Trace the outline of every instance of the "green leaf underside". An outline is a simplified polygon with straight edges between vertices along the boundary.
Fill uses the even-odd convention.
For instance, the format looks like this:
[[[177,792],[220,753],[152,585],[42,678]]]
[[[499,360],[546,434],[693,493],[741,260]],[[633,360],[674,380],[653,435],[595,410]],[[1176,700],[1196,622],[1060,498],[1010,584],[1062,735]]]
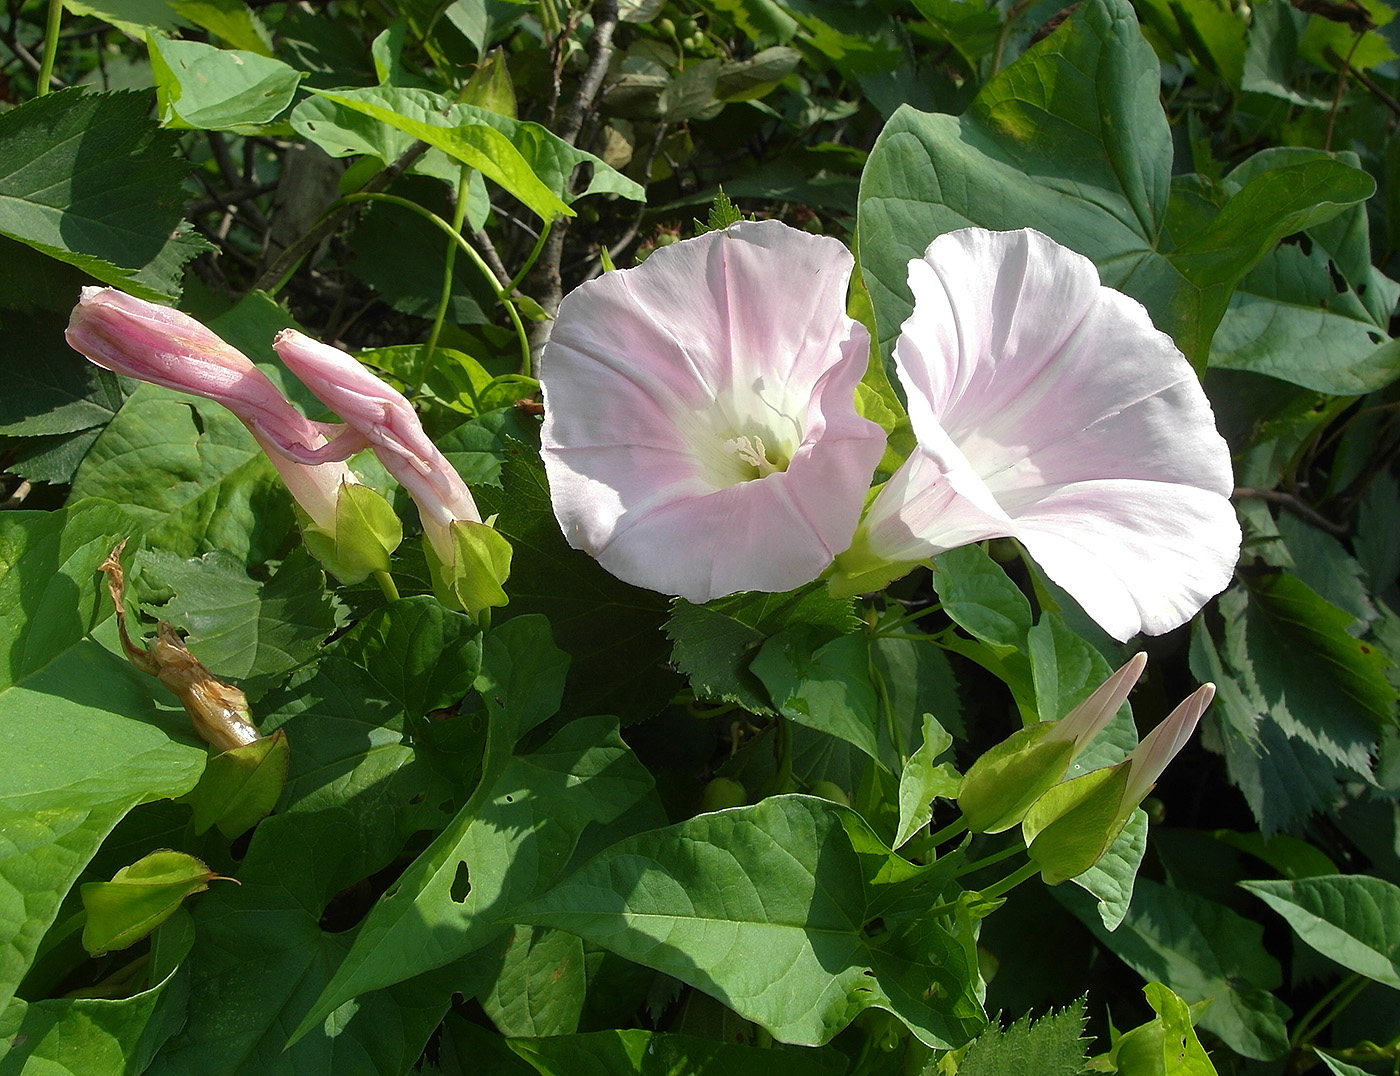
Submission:
[[[1332,875],[1290,880],[1241,882],[1241,886],[1261,899],[1284,918],[1304,942],[1353,972],[1400,990],[1400,888],[1382,879],[1361,875]]]

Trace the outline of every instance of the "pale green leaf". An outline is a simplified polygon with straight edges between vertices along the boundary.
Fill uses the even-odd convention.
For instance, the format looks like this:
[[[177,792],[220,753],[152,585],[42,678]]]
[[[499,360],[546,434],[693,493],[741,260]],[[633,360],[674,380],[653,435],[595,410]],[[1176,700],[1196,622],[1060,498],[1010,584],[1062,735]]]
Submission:
[[[1309,946],[1352,971],[1400,990],[1400,888],[1382,879],[1360,874],[1320,876],[1288,880],[1247,881],[1238,883],[1277,911]]]
[[[273,58],[256,52],[220,49],[199,42],[172,40],[151,32],[147,38],[154,75],[161,121],[167,127],[203,130],[224,130],[270,123],[290,105],[302,78],[301,73]]]

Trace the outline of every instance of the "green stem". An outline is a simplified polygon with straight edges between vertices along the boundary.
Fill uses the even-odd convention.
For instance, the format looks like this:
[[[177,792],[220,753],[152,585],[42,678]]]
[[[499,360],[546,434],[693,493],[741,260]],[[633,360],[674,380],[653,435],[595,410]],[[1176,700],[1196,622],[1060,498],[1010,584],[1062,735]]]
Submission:
[[[43,53],[36,91],[36,96],[46,95],[49,91],[56,59],[63,6],[62,0],[49,0],[48,16],[45,34]]]
[[[525,376],[532,376],[528,335],[510,294],[500,283],[491,269],[482,257],[450,223],[431,211],[408,199],[380,192],[356,192],[342,198],[334,205],[342,205],[362,201],[381,201],[399,206],[421,215],[447,234],[468,257],[489,282],[497,298],[504,306],[516,332],[522,351],[521,373]]]
[[[387,571],[377,570],[373,574],[376,581],[390,603],[398,601],[400,596],[391,575]]]
[[[542,250],[551,232],[553,219],[544,222],[543,226],[533,248],[515,277],[505,286],[504,291],[508,294],[514,294],[527,274],[532,269]]]
[[[877,625],[870,634],[878,638],[887,637],[919,639],[928,637],[919,635],[909,636],[892,636],[891,634],[906,625],[930,614],[938,612],[942,607],[941,603],[937,603],[907,614],[889,622]]]
[[[780,716],[775,721],[776,737],[774,747],[776,758],[775,772],[762,790],[763,795],[779,794],[792,790],[792,746],[793,736],[791,724],[788,720]]]
[[[900,854],[907,858],[916,858],[937,847],[941,844],[965,831],[968,825],[960,814],[952,823],[931,834],[912,839],[901,848]]]
[[[1039,873],[1040,866],[1032,861],[1027,863],[1013,873],[992,886],[980,891],[982,899],[987,900],[999,898],[1023,882]]]
[[[903,761],[908,757],[902,729],[898,720],[886,681],[871,655],[867,665],[868,676],[876,692],[887,729],[887,734],[899,758]]]
[[[438,339],[450,304],[454,279],[454,268],[459,246],[457,242],[453,241],[447,244],[443,281],[438,307],[427,339],[422,346],[415,388],[410,395],[415,397],[421,393],[430,373]],[[455,238],[460,238],[467,207],[470,170],[465,164],[461,169],[453,218],[451,225]],[[479,402],[476,398],[475,390],[468,377],[468,385],[476,412],[480,412]]]
[[[991,64],[991,73],[993,77],[1000,71],[1004,52],[1010,36],[1016,22],[1032,4],[1034,0],[1018,0],[1009,9],[1006,20],[1000,28],[994,47]]]
[[[1294,1050],[1309,1043],[1312,1037],[1335,1019],[1369,984],[1370,980],[1353,972],[1341,980],[1310,1009],[1299,1022],[1289,1041]],[[1323,1012],[1331,1006],[1330,1011]]]
[[[521,357],[520,371],[523,377],[532,377],[532,367],[530,345],[528,336],[515,304],[506,297],[503,292],[502,300],[516,332],[521,349]]]
[[[978,860],[967,863],[956,872],[956,876],[963,876],[992,865],[1024,851],[1026,847],[1024,843],[1018,840],[997,852]]]
[[[933,846],[941,844],[967,830],[968,826],[964,816],[960,814],[955,820],[929,836],[926,840]]]

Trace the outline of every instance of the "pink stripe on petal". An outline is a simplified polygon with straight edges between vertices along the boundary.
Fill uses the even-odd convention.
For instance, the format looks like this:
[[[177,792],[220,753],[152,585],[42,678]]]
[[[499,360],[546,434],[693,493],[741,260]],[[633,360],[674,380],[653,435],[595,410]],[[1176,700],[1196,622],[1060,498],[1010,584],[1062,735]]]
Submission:
[[[112,288],[85,287],[71,317],[66,336],[70,344],[97,365],[120,374],[218,402],[230,410],[266,443],[310,450],[320,447],[334,430],[306,419],[247,357],[188,314],[132,297]]]
[[[1129,778],[1124,790],[1122,800],[1129,810],[1145,797],[1169,764],[1187,743],[1216,693],[1215,684],[1208,683],[1201,686],[1179,705],[1139,743],[1129,758]]]

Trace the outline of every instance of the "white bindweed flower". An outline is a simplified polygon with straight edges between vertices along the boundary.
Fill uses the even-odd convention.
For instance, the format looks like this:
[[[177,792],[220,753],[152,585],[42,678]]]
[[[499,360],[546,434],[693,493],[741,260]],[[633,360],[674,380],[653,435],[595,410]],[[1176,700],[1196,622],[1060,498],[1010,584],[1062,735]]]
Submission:
[[[745,222],[658,250],[635,269],[610,272],[566,296],[539,367],[546,405],[541,445],[555,513],[568,543],[593,555],[609,572],[633,584],[700,602],[744,590],[784,591],[812,581],[850,541],[885,440],[880,428],[857,414],[852,397],[869,358],[869,333],[844,313],[852,257],[841,243],[772,222]]]
[[[1240,548],[1240,528],[1228,498],[1233,485],[1229,453],[1195,373],[1168,337],[1154,328],[1140,303],[1100,283],[1094,264],[1033,230],[1001,233],[972,228],[942,235],[910,266],[909,283],[916,303],[893,353],[919,447],[877,496],[853,548],[837,564],[851,577],[885,564],[915,563],[960,545],[994,537],[1011,537],[1112,636],[1124,641],[1140,631],[1156,635],[1181,625],[1229,581]]]

